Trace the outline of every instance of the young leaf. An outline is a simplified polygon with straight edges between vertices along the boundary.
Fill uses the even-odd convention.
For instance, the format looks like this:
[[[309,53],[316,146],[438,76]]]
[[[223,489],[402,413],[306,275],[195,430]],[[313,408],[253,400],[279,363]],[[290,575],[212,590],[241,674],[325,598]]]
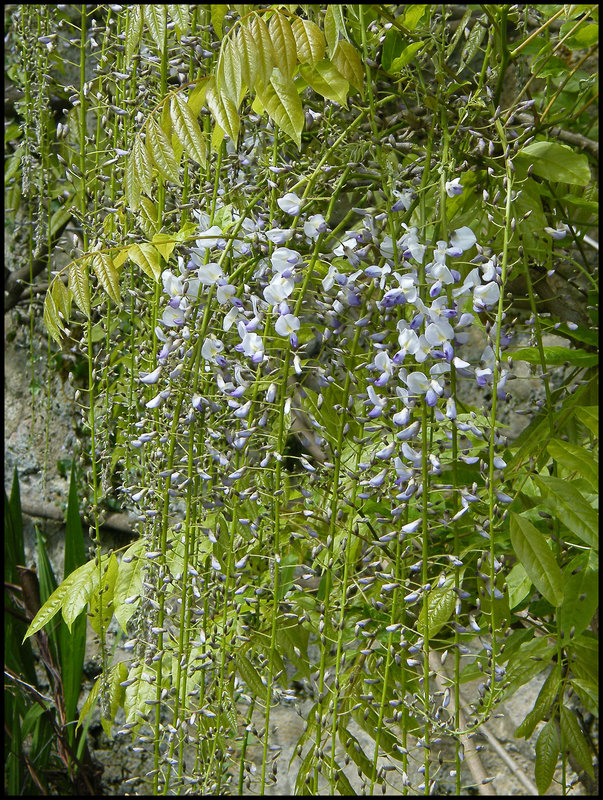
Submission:
[[[170,18],[175,24],[176,32],[179,37],[188,32],[190,24],[189,19],[189,6],[186,4],[168,4],[167,7]]]
[[[241,71],[242,84],[249,89],[254,88],[258,67],[258,55],[256,45],[250,30],[247,26],[241,26],[237,33],[237,49]]]
[[[90,597],[89,610],[89,616],[91,627],[100,637],[101,633],[101,628],[106,630],[113,616],[113,598],[118,568],[118,564],[116,556],[113,552],[109,557],[109,561],[103,565],[103,573],[102,582],[98,592],[96,592]],[[101,615],[101,591],[102,593],[102,618]]]
[[[592,755],[584,735],[574,714],[564,706],[560,706],[560,718],[561,730],[565,739],[566,744],[574,755],[582,768],[594,779],[594,774],[592,762]]]
[[[77,723],[76,730],[78,729],[93,710],[96,704],[100,690],[101,679],[102,681],[103,679],[101,675],[95,682],[84,702],[81,709]]]
[[[134,174],[138,180],[141,188],[147,195],[151,195],[152,187],[152,162],[144,142],[140,135],[136,135],[130,158],[134,163]]]
[[[301,149],[301,134],[305,121],[302,105],[298,94],[293,83],[284,79],[279,70],[275,68],[270,82],[261,91],[258,87],[257,93],[260,100],[269,115],[282,131],[292,138]]]
[[[276,62],[274,49],[268,28],[262,18],[257,14],[252,17],[248,30],[255,45],[255,62],[257,66],[256,75],[256,81],[253,88],[257,89],[264,86],[269,82],[272,70]]]
[[[62,337],[63,329],[59,318],[57,312],[54,300],[50,291],[48,291],[45,298],[43,313],[43,321],[47,331],[54,340],[60,345],[62,341]]]
[[[156,699],[157,690],[154,681],[156,678],[153,668],[143,663],[131,668],[128,673],[128,680],[134,682],[126,687],[124,702],[124,709],[127,722],[138,722],[147,717],[150,707],[146,701]]]
[[[73,623],[86,606],[93,592],[97,591],[98,583],[98,568],[93,559],[70,574],[63,584],[69,584],[62,602],[62,611],[63,617],[70,631],[71,631]]]
[[[142,29],[142,7],[139,5],[130,5],[127,10],[128,18],[127,16],[125,46],[125,53],[126,65],[128,65],[134,53],[138,50]]]
[[[205,165],[207,158],[207,147],[196,119],[186,101],[178,94],[173,94],[170,105],[170,113],[175,133],[182,144],[188,156],[201,165]]]
[[[157,45],[158,49],[162,51],[164,46],[167,22],[167,6],[158,4],[148,4],[143,6],[144,19],[153,39]]]
[[[545,724],[538,737],[535,748],[536,752],[535,769],[535,778],[537,787],[540,794],[544,794],[550,785],[553,777],[560,750],[559,735],[554,720],[551,720]]]
[[[113,602],[115,616],[125,633],[127,629],[127,624],[137,607],[140,601],[139,597],[142,591],[142,566],[139,556],[144,549],[142,541],[137,541],[127,549],[119,564],[115,584]],[[138,598],[128,603],[124,602],[132,598]]]
[[[165,262],[168,262],[171,255],[176,245],[174,237],[169,234],[163,233],[158,233],[153,236],[153,244],[158,250]]]
[[[210,4],[211,23],[215,32],[220,39],[223,38],[223,33],[222,24],[224,17],[228,11],[228,4]]]
[[[61,276],[55,276],[51,284],[50,289],[55,305],[56,310],[61,313],[60,314],[65,323],[69,323],[71,308],[71,299],[69,292],[62,279]]]
[[[239,41],[238,37],[230,36],[223,44],[220,52],[218,69],[216,75],[216,89],[223,96],[229,98],[237,110],[240,104],[243,80],[242,77],[242,70],[237,45]]]
[[[506,584],[508,589],[509,601],[509,608],[514,609],[528,595],[532,587],[532,583],[521,563],[516,563],[510,571],[506,578]]]
[[[271,18],[268,25],[269,33],[273,43],[275,58],[275,64],[280,70],[285,79],[292,79],[297,63],[297,55],[296,42],[289,22],[285,16],[277,12]]]
[[[594,435],[598,435],[598,419],[599,415],[597,406],[582,406],[576,410],[576,415],[582,424],[590,430]]]
[[[428,625],[429,634],[430,638],[438,633],[450,618],[454,610],[455,605],[456,595],[451,587],[454,582],[454,576],[449,576],[446,580],[442,587],[432,589],[427,595]],[[425,635],[426,606],[424,602],[417,621],[417,630],[421,635]]]
[[[571,481],[563,480],[559,478],[539,475],[533,478],[546,496],[551,510],[559,520],[581,539],[598,551],[598,514]]]
[[[532,523],[511,511],[510,532],[512,545],[519,561],[524,567],[528,575],[540,593],[554,606],[559,606],[563,600],[563,588],[561,571],[551,550],[548,546],[544,537]]]
[[[193,116],[196,120],[200,113],[202,108],[205,103],[205,99],[209,77],[205,77],[199,81],[189,95],[187,101],[189,107]]]
[[[140,206],[141,186],[140,179],[137,173],[134,157],[131,155],[126,161],[124,176],[124,185],[126,201],[128,206],[132,211],[136,211]]]
[[[343,17],[342,6],[337,4],[328,4],[324,20],[324,31],[329,53],[332,57],[338,45],[340,34],[349,41]]]
[[[111,737],[111,733],[112,723],[115,719],[118,709],[124,706],[125,698],[125,688],[121,684],[128,678],[128,670],[125,662],[118,662],[115,666],[111,668],[109,679],[109,717],[101,716],[101,724],[107,736]]]
[[[159,258],[159,254],[156,248],[149,243],[144,243],[140,244],[134,244],[129,247],[127,251],[129,258],[147,274],[151,278],[155,281],[159,281],[162,271]]]
[[[119,273],[115,268],[109,254],[97,252],[92,258],[92,267],[104,289],[116,305],[119,305],[120,301]]]
[[[347,107],[347,96],[349,88],[349,84],[328,60],[324,60],[313,66],[306,64],[300,65],[300,73],[302,77],[313,90],[324,97],[346,107]]]
[[[89,318],[90,314],[89,279],[87,265],[88,257],[75,260],[69,265],[69,289],[79,309]]]
[[[170,143],[166,135],[153,118],[149,118],[147,125],[147,150],[159,172],[166,178],[180,185],[180,178],[176,159]]]
[[[158,228],[157,215],[157,211],[156,207],[150,199],[144,196],[142,196],[140,200],[140,223],[146,235],[150,238],[156,233]]]
[[[206,99],[206,103],[217,123],[224,132],[232,141],[236,145],[238,137],[240,123],[238,113],[234,104],[229,98],[224,96],[218,92],[215,85],[210,85],[207,90]]]
[[[339,73],[362,95],[364,90],[364,69],[357,51],[351,43],[344,40],[340,40],[332,59],[333,64]]]
[[[26,633],[24,638],[28,638],[43,628],[56,614],[68,600],[72,609],[74,605],[74,596],[78,594],[83,587],[91,583],[90,577],[95,568],[94,561],[89,561],[71,573],[57,588],[43,605],[32,621]],[[79,610],[83,610],[85,603]]]
[[[325,41],[323,33],[317,25],[310,20],[306,20],[296,17],[293,21],[291,27],[296,44],[298,61],[301,63],[308,63],[314,65],[323,59],[325,51]]]

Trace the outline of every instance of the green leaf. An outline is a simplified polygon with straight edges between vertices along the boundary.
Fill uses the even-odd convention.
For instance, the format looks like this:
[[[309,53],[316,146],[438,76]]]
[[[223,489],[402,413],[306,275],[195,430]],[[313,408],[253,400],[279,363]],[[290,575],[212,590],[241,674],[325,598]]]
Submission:
[[[147,4],[142,7],[143,11],[144,19],[154,41],[161,52],[164,46],[167,22],[167,6],[159,4]]]
[[[405,6],[403,17],[403,23],[405,28],[411,31],[415,29],[423,16],[427,7],[427,5],[412,4]]]
[[[174,237],[169,234],[163,233],[158,233],[153,236],[152,242],[163,258],[166,263],[167,263],[176,245]]]
[[[323,27],[329,53],[332,56],[337,46],[339,40],[338,15],[341,11],[339,6],[335,4],[328,4],[324,20]]]
[[[559,606],[563,600],[563,588],[561,571],[553,554],[548,546],[544,537],[528,520],[522,518],[514,512],[510,512],[511,516],[510,528],[511,542],[519,561],[537,589],[552,605]]]
[[[129,5],[127,11],[127,17],[125,43],[125,53],[126,65],[128,65],[134,53],[138,50],[142,29],[142,7],[138,5]]]
[[[559,627],[566,642],[573,627],[575,636],[587,629],[598,607],[598,560],[596,555],[593,551],[581,553],[569,562],[563,571],[564,593],[564,600],[558,612]]]
[[[593,366],[598,363],[598,354],[578,349],[572,349],[560,346],[548,346],[543,348],[545,360],[548,366],[561,365],[567,362],[575,366],[582,367],[586,367]],[[506,354],[514,360],[520,360],[539,365],[541,364],[540,353],[538,348],[534,347],[526,347]]]
[[[576,415],[582,424],[590,430],[594,435],[598,435],[599,428],[598,417],[599,419],[598,406],[592,406],[588,407],[582,406],[576,410]]]
[[[79,716],[76,728],[79,728],[85,720],[92,712],[96,704],[100,690],[101,680],[104,680],[103,675],[102,677],[97,678],[87,697],[82,705]]]
[[[300,70],[301,76],[312,89],[324,97],[346,107],[347,107],[347,95],[349,88],[349,82],[343,78],[337,69],[328,61],[325,60],[312,67],[308,64],[301,65]]]
[[[200,113],[202,108],[205,104],[206,93],[209,76],[198,81],[196,85],[187,98],[187,103],[195,119],[196,120]]]
[[[521,563],[517,563],[512,568],[506,578],[506,583],[508,588],[509,598],[509,605],[511,610],[521,603],[530,592],[532,586],[532,582],[526,572],[525,569]]]
[[[547,444],[547,449],[553,458],[565,469],[571,472],[577,472],[585,478],[591,485],[596,492],[598,491],[599,479],[599,471],[597,462],[586,448],[567,442],[554,439]]]
[[[535,778],[537,787],[540,794],[544,794],[550,785],[554,774],[560,750],[560,744],[557,728],[553,720],[550,720],[543,728],[538,737],[535,748],[536,752],[535,769]]]
[[[589,48],[597,42],[599,37],[599,29],[597,24],[583,21],[583,24],[569,37],[564,42],[564,46],[571,50],[584,50]],[[559,34],[560,37],[564,37],[575,25],[575,19],[562,25]]]
[[[517,158],[521,160],[526,160],[533,165],[533,173],[542,178],[555,182],[560,182],[577,185],[585,186],[591,181],[591,173],[587,155],[575,153],[569,146],[560,144],[556,142],[541,141],[532,143],[519,150]]]
[[[332,63],[340,74],[362,95],[364,91],[364,81],[365,71],[357,51],[352,44],[344,40],[340,40],[336,50],[332,58]]]
[[[398,57],[393,60],[389,71],[395,74],[401,71],[402,69],[413,61],[414,57],[419,51],[425,47],[426,42],[415,42],[408,45]]]
[[[185,99],[178,94],[173,94],[170,105],[170,114],[176,135],[183,146],[187,155],[192,159],[202,166],[206,163],[207,157],[207,147],[196,119]]]
[[[69,266],[69,289],[79,309],[84,313],[87,318],[90,318],[91,309],[90,308],[89,283],[88,269],[87,266],[89,258],[85,257],[73,261]]]
[[[361,746],[357,738],[343,725],[338,725],[338,733],[340,741],[346,753],[354,762],[363,775],[368,776],[372,775],[372,761],[368,759]]]
[[[251,663],[243,654],[238,654],[236,660],[236,667],[241,677],[254,696],[259,698],[265,703],[267,693],[266,686],[262,683],[261,678],[255,667]]]
[[[268,27],[269,33],[272,40],[274,50],[275,64],[280,70],[283,77],[287,80],[291,80],[295,71],[297,64],[297,57],[296,42],[289,22],[285,16],[277,12],[271,17]]]
[[[536,700],[533,708],[517,728],[514,734],[515,738],[530,738],[537,724],[549,715],[551,707],[557,696],[561,687],[559,671],[553,667],[543,684]]]
[[[565,740],[565,743],[569,748],[582,768],[594,779],[594,774],[592,760],[592,755],[589,747],[575,715],[562,704],[560,707],[560,718],[561,730]]]
[[[279,127],[285,133],[296,142],[297,146],[301,149],[301,134],[305,121],[302,105],[298,94],[293,83],[284,79],[278,68],[274,68],[271,80],[261,91],[258,87],[257,93],[260,100],[270,117]]]
[[[227,97],[222,95],[213,84],[208,84],[206,96],[206,103],[218,125],[232,141],[236,145],[238,138],[240,122],[237,110],[233,102]]]
[[[425,635],[426,631],[426,611],[428,614],[428,629],[430,638],[436,635],[449,620],[454,610],[456,599],[456,595],[452,587],[454,583],[454,575],[449,575],[441,587],[437,587],[428,592],[427,597],[427,603],[423,602],[417,621],[417,630],[421,635]]]
[[[143,243],[141,244],[134,244],[129,247],[127,251],[129,258],[138,266],[151,278],[155,281],[159,281],[161,276],[162,270],[159,259],[159,254],[156,247],[149,243]]]
[[[574,678],[569,682],[577,693],[586,709],[595,717],[599,717],[599,686],[592,681],[585,679]]]
[[[481,20],[477,20],[473,26],[470,32],[466,42],[461,52],[458,71],[459,75],[465,66],[469,64],[478,51],[487,32],[487,26],[481,25]]]
[[[323,33],[317,25],[311,21],[295,17],[292,23],[291,27],[296,44],[298,61],[301,63],[309,63],[313,65],[317,63],[323,59],[325,51],[325,41]]]
[[[180,177],[177,162],[170,142],[164,132],[152,117],[147,121],[147,139],[146,143],[148,152],[154,163],[158,171],[167,179],[172,181],[177,184],[180,184]]]
[[[315,752],[315,744],[312,744],[309,749],[300,766],[296,777],[295,786],[295,795],[309,794],[307,785],[305,780],[314,765],[314,761],[313,757]]]
[[[97,252],[92,258],[92,267],[104,289],[116,305],[119,305],[120,301],[119,273],[115,268],[109,254]]]
[[[550,511],[568,528],[580,538],[596,550],[598,550],[598,513],[584,497],[571,481],[539,475],[534,477],[535,481],[545,494]]]

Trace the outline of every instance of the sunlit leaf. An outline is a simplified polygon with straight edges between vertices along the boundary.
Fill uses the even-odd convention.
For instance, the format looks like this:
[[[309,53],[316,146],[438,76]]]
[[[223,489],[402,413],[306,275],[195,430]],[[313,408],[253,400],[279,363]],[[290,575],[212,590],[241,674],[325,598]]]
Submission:
[[[296,17],[293,21],[291,27],[296,44],[297,56],[300,63],[309,63],[313,65],[322,60],[324,56],[326,47],[323,33],[317,25],[310,20],[306,20]]]
[[[186,4],[168,4],[167,8],[170,18],[175,24],[176,32],[178,36],[188,33],[190,24],[189,17],[189,6]]]
[[[144,243],[140,244],[134,244],[129,247],[127,252],[130,259],[136,264],[151,278],[155,281],[159,281],[162,270],[157,249],[149,243]]]
[[[364,69],[358,53],[352,44],[344,40],[340,40],[332,59],[333,64],[339,73],[356,89],[362,94],[364,89]]]
[[[549,504],[550,509],[560,521],[581,539],[598,551],[598,513],[575,486],[573,482],[550,476],[539,475],[534,477],[535,481],[543,491]]]
[[[305,121],[301,100],[293,83],[283,78],[279,70],[275,67],[270,83],[261,90],[257,90],[258,96],[266,111],[280,129],[293,139],[300,149],[301,145],[301,134]]]
[[[147,128],[147,149],[158,171],[166,178],[177,184],[181,183],[177,162],[171,144],[166,135],[154,119],[152,117],[148,119]]]
[[[234,104],[229,98],[222,95],[214,85],[209,85],[207,90],[206,99],[207,105],[214,117],[217,123],[224,132],[233,142],[236,145],[238,138],[240,122],[238,113]]]
[[[138,49],[142,30],[142,6],[138,5],[130,5],[127,9],[127,16],[125,43],[125,53],[126,65],[130,63],[131,58]]]
[[[167,6],[159,4],[149,4],[142,6],[145,22],[159,50],[163,50],[165,40],[167,21]]]
[[[561,704],[560,709],[560,718],[561,730],[563,734],[565,743],[569,748],[582,768],[594,779],[594,773],[591,752],[583,732],[574,713]]]
[[[186,101],[178,94],[173,94],[170,105],[170,111],[175,133],[182,144],[188,156],[201,165],[204,165],[207,159],[207,147],[196,119]]]
[[[88,257],[73,260],[69,266],[69,289],[76,304],[81,311],[89,318],[90,316],[90,297],[89,292]]]
[[[256,80],[253,88],[260,88],[268,83],[274,66],[276,62],[274,49],[268,28],[262,18],[257,14],[252,17],[248,30],[255,45]]]
[[[291,27],[288,20],[284,15],[277,12],[271,17],[268,27],[273,44],[275,57],[275,64],[280,70],[285,79],[291,79],[295,70],[297,63],[297,57],[296,42]]]
[[[229,98],[237,110],[240,103],[242,86],[243,82],[240,58],[237,47],[239,39],[231,36],[223,42],[220,52],[218,69],[216,76],[216,89],[222,97]]]
[[[100,636],[102,630],[106,630],[113,616],[113,597],[118,568],[118,564],[116,556],[113,552],[109,558],[108,563],[103,564],[103,574],[101,586],[91,596],[89,602],[89,618],[91,626],[96,633]],[[102,618],[101,615],[101,597],[102,599]]]
[[[98,278],[101,284],[114,303],[119,304],[120,300],[119,274],[108,254],[99,252],[93,255],[92,260],[92,267]]]
[[[347,106],[347,95],[349,88],[349,82],[343,78],[336,68],[329,61],[325,60],[313,66],[306,64],[300,65],[300,74],[309,86],[320,95],[341,105]]]

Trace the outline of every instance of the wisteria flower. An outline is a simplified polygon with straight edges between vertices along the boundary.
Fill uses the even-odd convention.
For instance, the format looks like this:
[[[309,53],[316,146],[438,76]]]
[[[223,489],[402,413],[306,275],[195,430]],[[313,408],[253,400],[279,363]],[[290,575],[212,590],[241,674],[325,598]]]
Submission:
[[[294,288],[294,281],[290,278],[283,277],[280,273],[276,273],[272,279],[269,285],[265,288],[263,292],[265,300],[271,305],[277,305],[290,296]]]
[[[460,178],[455,178],[451,181],[447,181],[445,184],[445,189],[447,193],[450,198],[454,197],[455,195],[459,195],[463,193],[464,188],[460,182]]]
[[[265,232],[266,238],[271,242],[278,245],[283,245],[293,237],[294,233],[294,229],[284,229],[276,228]]]
[[[300,254],[295,250],[285,247],[279,247],[272,253],[271,262],[273,271],[281,274],[287,271],[291,272],[293,267],[301,260]],[[285,275],[285,277],[290,277],[290,275]]]
[[[225,240],[221,238],[222,230],[219,226],[214,225],[200,232],[200,238],[196,240],[196,250],[199,255],[203,256],[206,251],[217,247],[222,250],[225,245]]]
[[[295,335],[300,327],[300,320],[294,315],[289,313],[279,316],[275,323],[275,331],[281,336],[288,336]]]
[[[473,291],[473,309],[478,312],[485,310],[499,302],[500,294],[500,288],[496,282],[493,281],[486,284],[475,287]]]
[[[326,222],[324,216],[321,214],[316,214],[309,217],[307,221],[304,222],[304,234],[311,239],[317,239],[320,234],[326,231]]]
[[[414,194],[412,190],[408,189],[401,191],[393,190],[393,194],[396,199],[391,210],[394,212],[398,212],[404,210],[406,211],[410,208]]]
[[[192,258],[195,263],[200,265],[196,273],[200,282],[205,285],[213,285],[223,276],[223,272],[220,266],[214,262],[210,262],[206,264],[202,263],[197,254],[193,252],[192,254]]]
[[[570,230],[569,226],[564,223],[559,223],[556,229],[549,227],[544,227],[544,231],[552,238],[556,240],[560,240],[566,237]]]
[[[241,321],[238,325],[238,331],[242,340],[240,345],[236,345],[234,349],[240,349],[246,356],[250,357],[253,363],[257,364],[262,362],[264,357],[264,350],[262,338],[255,333],[246,331],[245,324]]]
[[[302,200],[294,192],[288,192],[281,198],[277,198],[277,203],[282,211],[292,216],[297,216],[300,212]]]
[[[461,251],[458,253],[453,253],[458,255],[468,250],[476,243],[477,238],[473,231],[467,226],[463,226],[453,232],[450,238],[451,246],[456,251]]]
[[[220,357],[219,355],[224,349],[224,343],[213,335],[209,335],[205,340],[203,344],[201,354],[204,359],[223,366],[226,363],[224,357]]]

